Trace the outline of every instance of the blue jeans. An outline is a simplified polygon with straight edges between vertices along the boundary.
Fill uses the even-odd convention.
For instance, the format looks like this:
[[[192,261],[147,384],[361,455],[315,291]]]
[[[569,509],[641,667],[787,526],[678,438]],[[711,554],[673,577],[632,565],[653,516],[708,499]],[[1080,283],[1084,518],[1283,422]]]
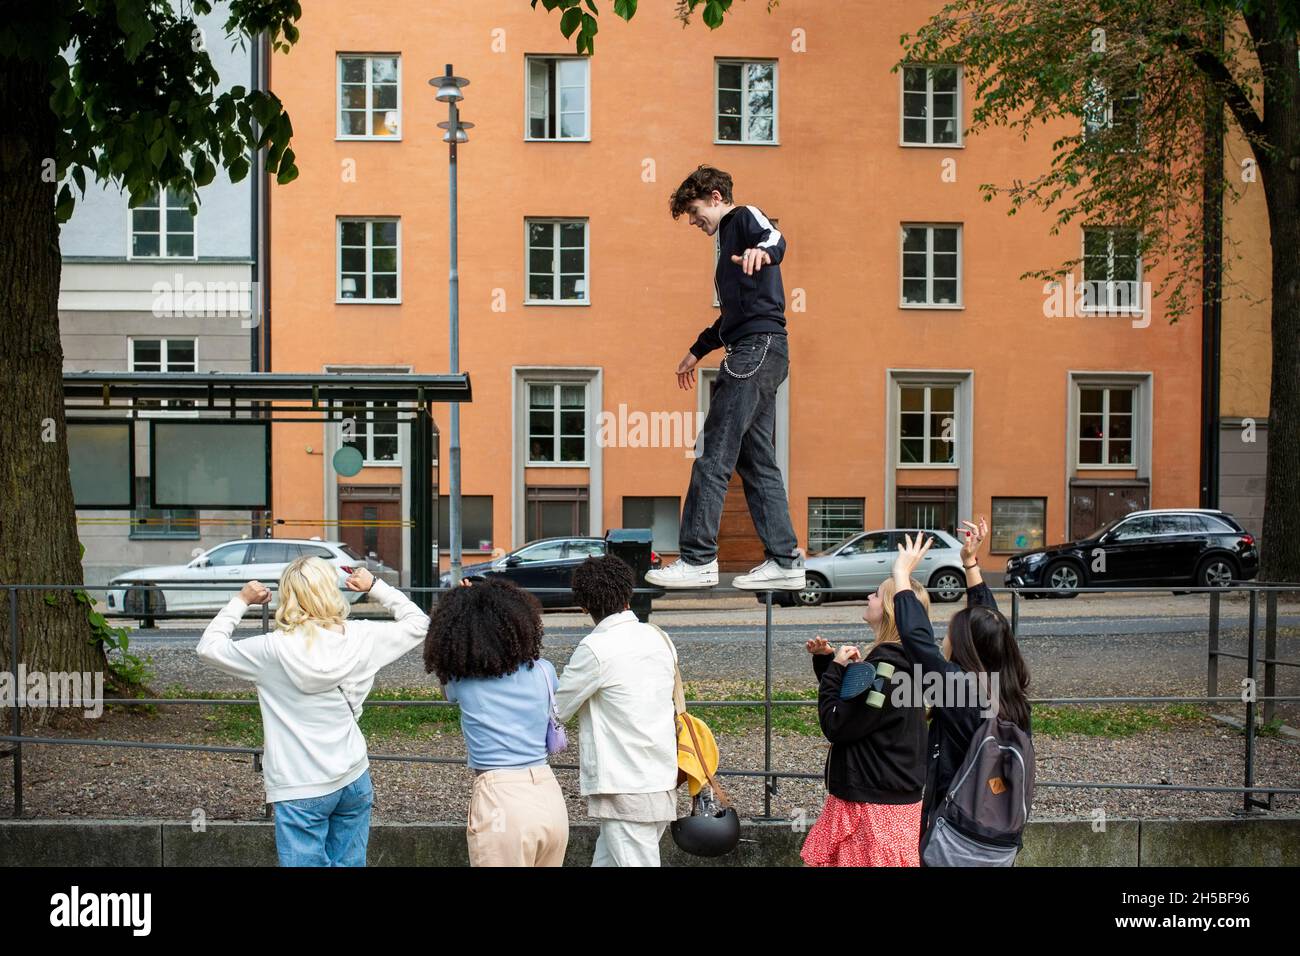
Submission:
[[[280,866],[289,867],[365,867],[366,861],[373,791],[369,770],[345,788],[320,797],[281,801],[274,804],[275,839]]]
[[[708,412],[699,440],[699,455],[694,461],[679,534],[679,554],[688,564],[707,564],[717,558],[717,538],[725,497],[733,472],[740,474],[752,520],[768,558],[787,568],[796,565],[798,544],[789,515],[787,496],[774,448],[776,392],[788,375],[789,361],[787,335],[762,333],[746,336],[727,347],[727,355],[717,377]]]

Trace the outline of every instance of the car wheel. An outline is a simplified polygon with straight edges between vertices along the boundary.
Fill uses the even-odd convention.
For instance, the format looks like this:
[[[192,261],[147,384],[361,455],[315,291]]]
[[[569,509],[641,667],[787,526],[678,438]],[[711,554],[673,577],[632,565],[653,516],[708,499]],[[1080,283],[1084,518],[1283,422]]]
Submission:
[[[952,569],[943,569],[936,573],[931,579],[928,586],[940,602],[949,603],[957,601],[966,591],[965,578]]]
[[[1196,584],[1201,587],[1224,587],[1229,586],[1236,575],[1236,568],[1231,560],[1223,556],[1213,556],[1202,561],[1198,567],[1195,578]]]
[[[1077,566],[1067,561],[1058,561],[1048,566],[1044,574],[1043,579],[1047,587],[1051,589],[1051,596],[1060,597],[1077,597],[1078,588],[1082,585],[1082,576]]]
[[[827,580],[818,574],[809,572],[806,576],[806,586],[796,594],[796,601],[800,606],[815,607],[822,605],[828,598],[825,590],[828,586]]]
[[[163,591],[152,589],[153,585],[148,582],[141,582],[125,591],[123,601],[124,611],[129,611],[132,616],[138,616],[142,627],[151,628],[157,627],[153,614],[166,613],[166,601]]]

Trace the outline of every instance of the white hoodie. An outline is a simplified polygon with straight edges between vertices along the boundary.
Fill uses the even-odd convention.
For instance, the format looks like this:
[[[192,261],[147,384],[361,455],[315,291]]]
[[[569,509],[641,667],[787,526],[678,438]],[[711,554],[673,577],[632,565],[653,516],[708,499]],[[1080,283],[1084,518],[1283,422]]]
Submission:
[[[424,642],[430,619],[400,591],[377,579],[369,593],[396,617],[394,621],[347,620],[342,634],[311,625],[291,631],[277,631],[233,642],[231,636],[249,605],[238,597],[233,598],[206,629],[196,649],[199,656],[228,674],[249,680],[256,684],[264,731],[263,779],[269,803],[322,796],[348,786],[368,770],[367,745],[356,723],[377,671]]]

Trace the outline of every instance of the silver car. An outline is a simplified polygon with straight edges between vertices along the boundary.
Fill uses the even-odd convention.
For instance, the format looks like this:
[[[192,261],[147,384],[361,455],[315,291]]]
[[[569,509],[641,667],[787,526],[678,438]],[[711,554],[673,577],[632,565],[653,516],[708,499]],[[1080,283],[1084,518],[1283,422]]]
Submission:
[[[898,545],[903,543],[904,535],[924,534],[936,539],[913,575],[930,589],[931,598],[943,602],[955,602],[964,595],[966,588],[960,553],[961,545],[953,536],[942,530],[907,528],[861,532],[806,559],[806,588],[791,595],[786,601],[815,607],[826,601],[864,599],[891,576]],[[827,588],[837,589],[833,594]]]
[[[368,563],[345,543],[315,539],[264,538],[233,541],[217,545],[183,565],[145,567],[119,575],[108,583],[106,597],[106,613],[138,617],[149,623],[156,616],[173,611],[219,611],[250,579],[271,585],[278,583],[285,566],[302,555],[320,557],[339,568],[340,588],[351,571]],[[345,598],[353,604],[362,596],[360,592],[345,591]],[[142,585],[156,585],[160,590],[145,589]],[[273,587],[272,607],[276,600]]]

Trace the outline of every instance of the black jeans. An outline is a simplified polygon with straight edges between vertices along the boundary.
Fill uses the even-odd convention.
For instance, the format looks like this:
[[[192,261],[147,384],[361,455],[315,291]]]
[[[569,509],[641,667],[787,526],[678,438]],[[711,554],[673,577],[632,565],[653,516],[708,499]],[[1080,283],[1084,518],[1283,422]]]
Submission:
[[[775,394],[788,375],[789,361],[786,334],[751,334],[728,346],[697,447],[700,455],[694,461],[679,534],[680,556],[689,564],[706,564],[717,558],[717,536],[725,497],[733,472],[740,474],[752,520],[768,556],[784,567],[792,567],[797,559],[797,541],[789,516],[786,492],[774,452]]]

